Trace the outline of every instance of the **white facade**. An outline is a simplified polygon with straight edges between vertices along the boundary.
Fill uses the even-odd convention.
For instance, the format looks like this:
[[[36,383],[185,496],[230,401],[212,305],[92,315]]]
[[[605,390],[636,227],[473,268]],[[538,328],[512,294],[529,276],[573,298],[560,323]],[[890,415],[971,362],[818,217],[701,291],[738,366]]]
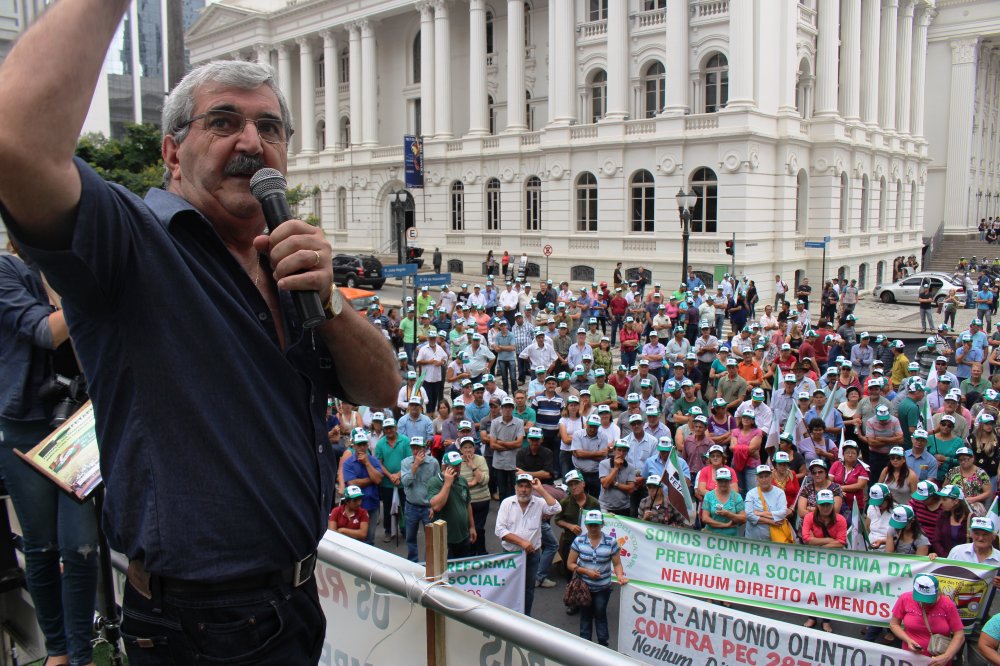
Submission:
[[[290,181],[320,186],[314,207],[336,248],[386,252],[393,244],[389,198],[403,183],[403,135],[420,130],[425,137],[426,188],[414,193],[420,245],[465,262],[465,272],[476,272],[487,250],[528,253],[531,261],[543,264],[542,247],[552,245],[551,271],[567,275],[572,267],[592,268],[606,280],[616,260],[652,268],[656,280],[680,277],[681,246],[675,193],[694,187],[700,196],[692,228],[689,263],[708,274],[729,269],[724,242],[736,236],[736,271],[755,277],[762,292],[768,294],[774,273],[820,278],[822,250],[805,249],[802,242],[830,237],[825,270],[873,286],[899,255],[921,254],[928,153],[923,127],[927,29],[933,15],[933,0],[617,0],[307,1],[224,0],[207,8],[187,37],[193,63],[223,58],[257,59],[274,65],[298,123],[289,161]]]
[[[938,0],[936,17],[930,27],[927,60],[929,89],[939,92],[926,100],[927,136],[930,143],[927,195],[927,219],[936,225],[943,221],[946,234],[961,235],[974,232],[981,218],[1000,215],[1000,66],[1000,0]]]

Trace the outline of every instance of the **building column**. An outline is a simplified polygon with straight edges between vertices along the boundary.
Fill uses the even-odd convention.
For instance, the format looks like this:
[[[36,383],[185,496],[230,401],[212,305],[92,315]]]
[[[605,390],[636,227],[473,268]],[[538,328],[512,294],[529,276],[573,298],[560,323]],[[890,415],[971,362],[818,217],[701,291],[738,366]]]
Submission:
[[[434,136],[435,130],[435,107],[436,97],[435,74],[435,31],[433,11],[433,5],[429,2],[423,2],[416,5],[420,15],[420,100],[421,104],[420,133],[425,136]]]
[[[754,31],[752,27],[755,21],[755,0],[740,0],[729,4],[729,16],[730,20],[729,35],[730,56],[728,60],[729,66],[729,97],[727,109],[752,108],[756,105],[754,97]]]
[[[265,45],[256,45],[254,48],[256,63],[264,65],[271,66],[271,60],[270,58],[271,48]]]
[[[322,33],[324,48],[324,111],[325,133],[325,150],[339,150],[340,135],[339,131],[340,119],[339,108],[340,104],[339,89],[339,68],[340,64],[338,40],[332,31],[328,30]]]
[[[486,85],[487,76],[486,57],[486,29],[485,0],[470,0],[470,68],[469,73],[470,117],[469,134],[476,136],[489,135],[489,128],[488,95]]]
[[[606,120],[621,121],[628,117],[628,90],[630,83],[628,68],[629,53],[628,36],[628,3],[624,1],[608,3],[607,37],[607,97]]]
[[[978,43],[978,38],[951,40],[952,62],[949,98],[950,103],[945,198],[945,230],[967,231],[969,212],[967,194],[972,137],[973,109],[975,97]]]
[[[860,118],[861,56],[861,36],[862,32],[861,15],[861,0],[843,0],[841,7],[841,31],[842,39],[840,53],[840,103],[841,113],[848,122],[857,122]]]
[[[689,91],[689,23],[688,4],[682,0],[668,0],[666,10],[666,97],[665,115],[683,115],[690,111]]]
[[[896,47],[898,0],[884,0],[881,18],[880,47],[879,90],[880,99],[879,110],[879,123],[883,130],[891,131],[895,128],[896,54]]]
[[[777,17],[780,22],[779,39],[779,47],[781,51],[778,90],[778,113],[784,115],[797,115],[796,100],[796,87],[798,76],[799,59],[797,52],[797,29],[798,7],[797,3],[780,2],[780,9]]]
[[[524,68],[525,64],[525,44],[524,5],[523,0],[508,0],[507,9],[507,132],[515,132],[527,130]]]
[[[363,131],[363,144],[367,147],[373,147],[378,145],[378,106],[377,102],[378,88],[378,73],[376,55],[376,44],[374,32],[374,22],[364,19],[361,23],[361,45],[363,68],[362,101]]]
[[[895,125],[898,132],[905,135],[910,133],[911,72],[912,64],[912,47],[914,8],[913,0],[904,0],[900,10],[896,58],[898,66],[896,93],[896,112]]]
[[[818,37],[816,74],[818,85],[815,112],[816,116],[829,116],[838,114],[838,56],[840,19],[839,0],[818,0]]]
[[[568,125],[574,123],[577,117],[576,60],[576,25],[574,0],[553,0],[556,9],[554,30],[555,38],[555,77],[551,95],[555,98],[556,110],[554,122],[560,125]]]
[[[452,95],[451,72],[450,33],[450,22],[447,3],[443,0],[438,0],[435,4],[435,87],[439,93],[436,101],[435,136],[442,139],[452,138]]]
[[[300,146],[303,153],[316,153],[315,100],[316,87],[315,76],[315,65],[312,46],[307,36],[296,40],[299,46],[300,76],[300,123],[301,127],[300,140]]]
[[[293,116],[296,117],[293,111],[292,88],[291,57],[289,46],[283,43],[278,45],[277,49],[278,53],[278,82],[279,88]],[[288,147],[288,151],[293,153],[293,142],[289,140]]]
[[[871,128],[878,124],[879,85],[879,55],[881,0],[863,0],[862,15],[862,32],[861,36],[862,48],[861,81],[861,120]]]
[[[350,108],[350,146],[359,146],[362,142],[362,131],[364,123],[362,99],[363,95],[362,65],[361,28],[360,22],[349,25],[349,86]]]

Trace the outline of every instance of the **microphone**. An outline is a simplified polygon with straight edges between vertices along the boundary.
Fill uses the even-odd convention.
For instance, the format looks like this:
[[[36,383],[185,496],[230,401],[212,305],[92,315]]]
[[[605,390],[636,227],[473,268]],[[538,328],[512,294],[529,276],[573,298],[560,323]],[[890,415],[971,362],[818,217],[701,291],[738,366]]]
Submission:
[[[294,217],[291,211],[286,198],[287,183],[283,175],[278,170],[270,168],[262,168],[253,175],[250,182],[251,193],[260,202],[269,231],[273,232],[280,224]],[[294,290],[291,294],[303,328],[312,328],[324,322],[326,318],[318,291]]]

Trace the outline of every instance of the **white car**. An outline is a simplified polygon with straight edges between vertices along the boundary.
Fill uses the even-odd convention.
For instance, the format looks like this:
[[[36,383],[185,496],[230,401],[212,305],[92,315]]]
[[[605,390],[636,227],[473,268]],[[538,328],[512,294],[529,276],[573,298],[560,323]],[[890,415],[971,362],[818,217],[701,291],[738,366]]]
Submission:
[[[873,296],[879,299],[884,303],[918,303],[918,296],[922,285],[929,280],[935,303],[940,303],[948,294],[951,289],[955,289],[959,297],[964,300],[964,288],[959,279],[945,273],[937,272],[920,272],[903,278],[897,282],[887,285],[877,285],[873,291]]]

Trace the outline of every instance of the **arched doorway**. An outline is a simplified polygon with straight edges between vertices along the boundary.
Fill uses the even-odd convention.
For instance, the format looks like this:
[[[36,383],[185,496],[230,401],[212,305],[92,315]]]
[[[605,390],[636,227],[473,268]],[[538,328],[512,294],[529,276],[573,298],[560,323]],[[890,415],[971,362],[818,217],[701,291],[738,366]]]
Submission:
[[[392,181],[384,185],[379,195],[380,207],[382,213],[381,238],[378,243],[383,253],[398,255],[400,244],[405,248],[405,229],[416,226],[415,201],[412,194],[405,189],[403,183],[399,181]]]

